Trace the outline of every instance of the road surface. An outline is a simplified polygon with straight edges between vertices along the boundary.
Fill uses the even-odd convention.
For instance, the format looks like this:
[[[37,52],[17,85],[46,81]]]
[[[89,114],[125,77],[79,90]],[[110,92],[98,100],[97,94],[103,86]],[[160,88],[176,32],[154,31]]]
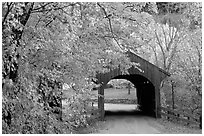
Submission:
[[[137,108],[136,105],[115,104],[105,104],[105,108],[106,112],[105,121],[103,125],[98,131],[97,133],[102,134],[156,134],[161,133],[160,131],[156,129],[155,125],[160,125],[161,128],[162,126],[155,121],[155,118],[150,117],[142,115],[139,114],[135,109]]]

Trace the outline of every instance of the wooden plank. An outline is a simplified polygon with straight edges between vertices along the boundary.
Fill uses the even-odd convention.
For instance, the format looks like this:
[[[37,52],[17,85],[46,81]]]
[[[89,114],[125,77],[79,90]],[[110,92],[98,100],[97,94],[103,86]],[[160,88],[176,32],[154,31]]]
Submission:
[[[160,73],[165,75],[166,76],[170,76],[170,73],[167,72],[155,65],[146,60],[141,57],[130,51],[128,51],[127,54],[131,55],[129,56],[134,56],[134,57],[133,61],[131,58],[131,61],[138,62],[140,60],[147,62],[149,66],[150,65],[151,67],[155,67],[157,70],[158,68],[158,70]]]
[[[198,124],[199,126],[200,123],[195,121],[189,120],[182,118],[172,115],[161,112],[160,113],[160,114],[165,116],[177,119],[185,122],[190,123]]]
[[[155,97],[155,108],[156,118],[161,118],[161,115],[159,113],[160,109],[158,108],[161,106],[160,103],[160,92],[158,86],[155,86],[155,95],[154,93]]]
[[[99,94],[98,101],[98,107],[100,114],[101,120],[105,119],[104,118],[105,113],[104,109],[104,86],[103,85],[99,88],[98,93]],[[101,97],[102,95],[103,97]]]

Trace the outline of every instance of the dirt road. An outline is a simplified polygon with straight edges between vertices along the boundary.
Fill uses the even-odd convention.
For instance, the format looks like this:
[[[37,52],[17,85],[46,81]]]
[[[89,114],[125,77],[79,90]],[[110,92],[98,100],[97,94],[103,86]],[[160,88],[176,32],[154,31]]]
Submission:
[[[106,112],[105,121],[100,121],[96,126],[96,130],[98,131],[92,131],[92,133],[99,134],[159,134],[157,133],[164,134],[201,134],[202,130],[198,128],[194,128],[182,125],[180,123],[176,123],[170,122],[166,120],[160,119],[156,119],[151,117],[145,116],[139,113],[136,105],[126,104],[104,104]]]
[[[151,119],[145,117],[141,117],[125,116],[114,116],[110,117],[107,117],[106,120],[105,127],[101,130],[98,131],[98,133],[105,134],[153,134],[160,133],[159,131],[150,124]]]
[[[135,111],[136,106],[134,105],[130,105],[112,104],[106,104],[105,106],[106,112],[107,110],[106,114],[105,121],[103,125],[98,131],[97,133],[104,134],[153,134],[160,133],[160,131],[156,129],[155,125],[159,125],[155,120],[154,118],[138,114]]]

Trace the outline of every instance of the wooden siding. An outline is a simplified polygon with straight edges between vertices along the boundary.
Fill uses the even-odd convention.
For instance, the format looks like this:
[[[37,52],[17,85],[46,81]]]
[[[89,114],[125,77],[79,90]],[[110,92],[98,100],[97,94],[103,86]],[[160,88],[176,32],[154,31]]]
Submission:
[[[129,57],[131,62],[139,63],[140,65],[139,69],[140,68],[143,72],[141,72],[136,68],[132,67],[128,70],[130,75],[140,75],[146,78],[154,84],[154,86],[160,85],[161,81],[167,76],[169,76],[171,75],[160,68],[151,63],[140,57],[129,51],[128,53],[127,51],[128,57]],[[111,79],[117,76],[122,75],[122,71],[121,73],[120,68],[116,68],[116,69],[109,70],[111,71],[107,73],[101,73],[96,76],[97,77],[99,82],[104,84],[108,83]]]

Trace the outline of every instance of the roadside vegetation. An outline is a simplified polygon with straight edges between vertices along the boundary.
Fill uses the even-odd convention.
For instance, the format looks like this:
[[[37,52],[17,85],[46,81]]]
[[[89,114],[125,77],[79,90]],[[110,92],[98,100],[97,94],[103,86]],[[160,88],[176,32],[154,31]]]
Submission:
[[[130,62],[124,52],[130,50],[161,68],[171,73],[171,77],[163,82],[162,99],[162,105],[186,111],[196,115],[201,115],[202,77],[201,73],[202,61],[201,57],[202,39],[202,4],[195,2],[184,3],[168,2],[138,2],[134,3],[128,2],[117,2],[111,3],[95,2],[91,3],[87,2],[2,2],[2,134],[43,134],[54,133],[58,134],[67,133],[77,133],[79,128],[88,127],[90,124],[88,112],[90,105],[91,91],[94,87],[98,87],[96,76],[97,73],[104,73],[119,66],[124,74],[128,73],[127,69],[133,66],[139,69],[140,64]],[[65,102],[66,106],[62,104]]]

